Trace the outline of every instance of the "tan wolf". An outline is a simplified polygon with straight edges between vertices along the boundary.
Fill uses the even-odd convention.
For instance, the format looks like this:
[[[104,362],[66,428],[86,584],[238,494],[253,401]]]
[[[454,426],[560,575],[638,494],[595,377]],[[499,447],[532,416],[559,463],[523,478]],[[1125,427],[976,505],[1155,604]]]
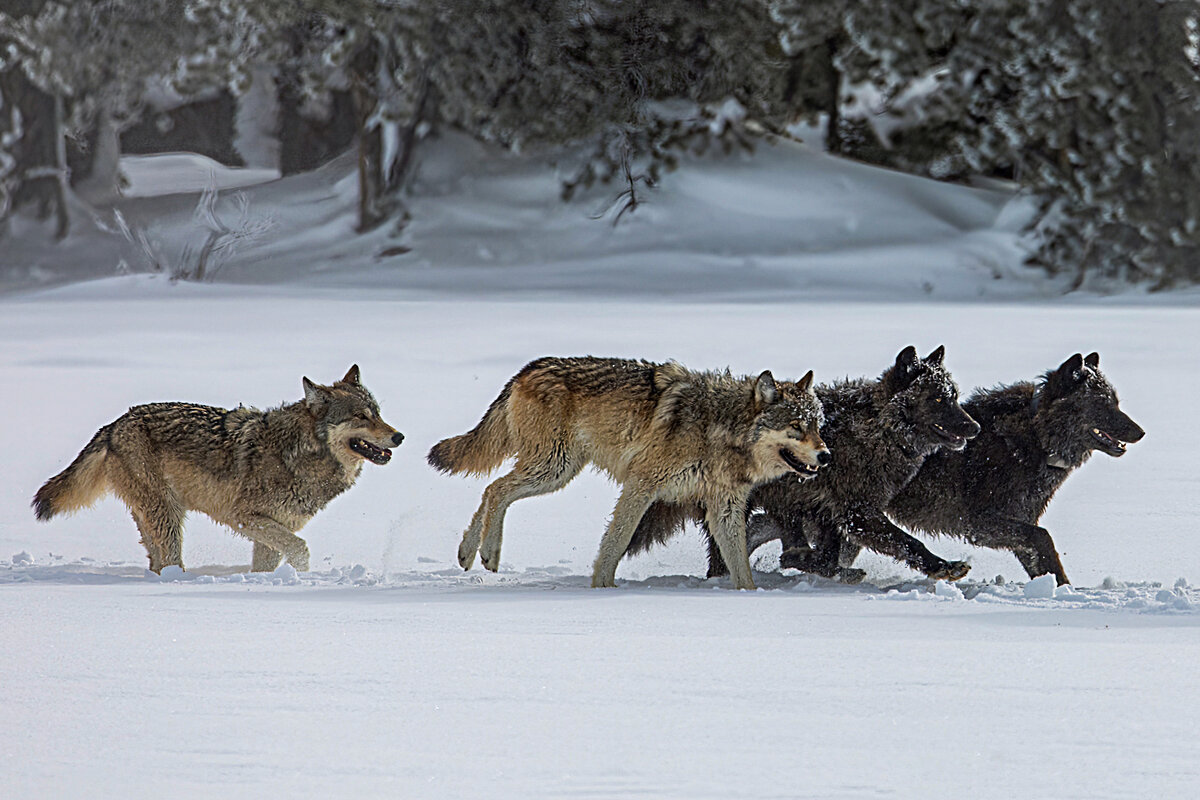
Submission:
[[[182,567],[182,524],[187,511],[199,511],[253,541],[252,571],[272,571],[284,556],[297,571],[309,570],[309,552],[305,541],[295,534],[310,518],[355,482],[365,460],[384,465],[404,436],[381,419],[378,404],[361,382],[359,367],[354,364],[342,379],[327,387],[303,378],[304,400],[266,411],[241,406],[233,410],[186,403],[160,403],[136,406],[97,433],[66,470],[48,480],[36,493],[32,505],[39,520],[89,506],[109,491],[128,505],[147,551],[151,570],[157,573],[170,564]]]
[[[784,392],[767,370],[755,378],[689,370],[677,364],[593,357],[567,358],[546,357],[531,362],[509,381],[473,431],[437,443],[428,454],[429,464],[444,472],[487,474],[511,456],[517,457],[513,470],[488,486],[457,551],[460,565],[469,570],[478,551],[486,569],[498,569],[505,511],[515,500],[559,490],[591,463],[623,486],[594,564],[592,586],[615,587],[615,569],[645,511],[658,500],[702,506],[737,589],[754,589],[745,543],[745,507],[752,488],[791,472],[808,479],[831,458],[818,432],[824,418],[812,386],[812,372]]]

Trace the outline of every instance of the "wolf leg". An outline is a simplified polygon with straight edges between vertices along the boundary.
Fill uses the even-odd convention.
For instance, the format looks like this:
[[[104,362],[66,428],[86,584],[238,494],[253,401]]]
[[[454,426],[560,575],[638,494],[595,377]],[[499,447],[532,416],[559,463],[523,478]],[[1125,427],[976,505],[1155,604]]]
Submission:
[[[278,567],[283,558],[283,553],[265,544],[257,541],[253,543],[251,572],[272,572]]]
[[[174,565],[182,567],[181,557],[170,561],[164,553],[163,544],[169,538],[169,534],[163,532],[155,521],[153,514],[145,514],[140,509],[131,513],[141,536],[140,541],[147,553],[150,570],[158,575],[165,566]]]
[[[755,590],[747,550],[745,501],[720,504],[709,504],[708,524],[723,560],[728,567],[735,589]]]
[[[252,566],[252,571],[268,571],[266,555],[266,551],[275,551],[288,561],[291,566],[301,573],[309,570],[310,554],[306,542],[295,534],[286,526],[269,517],[261,515],[253,515],[236,527],[237,532],[249,538],[255,545]],[[273,564],[278,565],[280,559],[276,558]],[[259,560],[261,554],[263,560]]]
[[[746,518],[746,546],[747,556],[751,555],[762,545],[777,539],[783,540],[787,532],[774,516],[764,512],[757,512]],[[720,577],[729,573],[728,567],[721,554],[719,545],[710,533],[707,521],[703,523],[706,536],[708,555],[708,578]]]
[[[1030,578],[1053,573],[1059,586],[1070,583],[1050,533],[1042,527],[1008,517],[990,516],[984,518],[971,521],[970,530],[966,537],[969,542],[978,546],[1011,550],[1019,560]]]
[[[592,582],[593,588],[608,588],[615,587],[615,574],[619,561],[626,551],[640,521],[655,498],[652,494],[635,485],[627,484],[618,499],[613,511],[611,520],[602,539],[597,557],[594,563]]]
[[[173,565],[182,567],[182,524],[186,512],[178,495],[166,482],[159,473],[150,472],[145,465],[135,471],[129,467],[125,458],[120,457],[107,461],[108,479],[114,492],[129,508],[141,535],[141,541],[147,552],[151,571],[159,574],[163,567]]]
[[[782,539],[786,534],[786,529],[772,516],[761,512],[750,515],[746,523],[747,553],[751,554],[765,543],[778,539]]]
[[[892,557],[925,574],[932,579],[958,580],[966,575],[970,568],[966,562],[950,562],[935,555],[922,543],[895,525],[881,512],[871,508],[849,513],[844,534],[854,543]]]
[[[781,554],[781,567],[789,567],[811,574],[831,579],[839,578],[839,563],[842,539],[839,528],[829,520],[797,513],[792,516],[793,528],[783,539],[785,547]]]
[[[534,462],[518,460],[512,472],[496,480],[485,489],[481,504],[459,547],[459,563],[466,569],[470,568],[475,552],[479,553],[483,566],[493,572],[498,570],[503,534],[503,521],[508,507],[517,500],[556,491],[564,486],[582,471],[583,464],[580,460],[571,458],[564,450],[558,449],[554,458]]]

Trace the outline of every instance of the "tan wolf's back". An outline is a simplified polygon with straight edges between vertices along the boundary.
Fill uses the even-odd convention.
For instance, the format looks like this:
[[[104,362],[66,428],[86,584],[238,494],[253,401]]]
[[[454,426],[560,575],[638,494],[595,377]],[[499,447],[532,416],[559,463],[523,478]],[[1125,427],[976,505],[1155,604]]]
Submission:
[[[529,363],[509,381],[476,427],[467,433],[441,441],[431,449],[427,461],[442,472],[486,474],[527,446],[548,446],[566,436],[581,432],[601,445],[607,440],[627,439],[632,429],[648,423],[659,391],[654,379],[661,366],[650,362],[589,356],[572,358],[544,357]]]

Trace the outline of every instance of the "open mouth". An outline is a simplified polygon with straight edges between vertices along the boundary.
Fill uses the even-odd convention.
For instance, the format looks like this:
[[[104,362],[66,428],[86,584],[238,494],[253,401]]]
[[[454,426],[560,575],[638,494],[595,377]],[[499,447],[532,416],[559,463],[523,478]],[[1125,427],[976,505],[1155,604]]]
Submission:
[[[953,433],[936,423],[931,423],[931,427],[936,436],[944,442],[948,444],[954,449],[958,450],[964,448],[967,442],[966,437],[960,436]]]
[[[1118,457],[1122,455],[1126,452],[1126,444],[1105,431],[1094,427],[1090,432],[1092,436],[1098,443],[1103,451],[1111,456]]]
[[[389,462],[392,455],[391,450],[378,447],[371,443],[361,438],[351,438],[348,443],[348,448],[363,458],[377,465],[385,465]]]
[[[780,448],[779,453],[781,458],[791,469],[800,474],[802,478],[808,478],[816,475],[819,468],[818,466],[811,466],[801,461],[788,450],[784,448]]]

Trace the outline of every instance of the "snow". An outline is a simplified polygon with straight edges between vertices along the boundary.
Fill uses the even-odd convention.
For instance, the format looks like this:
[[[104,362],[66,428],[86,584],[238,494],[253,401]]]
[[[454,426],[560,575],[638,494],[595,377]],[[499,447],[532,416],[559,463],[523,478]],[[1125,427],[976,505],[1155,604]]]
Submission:
[[[409,229],[354,236],[352,164],[341,161],[308,176],[241,183],[253,213],[276,220],[270,233],[233,254],[211,285],[170,281],[165,274],[115,275],[119,243],[90,223],[57,250],[26,225],[0,259],[0,385],[5,386],[0,453],[0,631],[0,795],[7,797],[490,797],[911,797],[946,788],[969,797],[1191,797],[1199,783],[1200,648],[1194,406],[1200,341],[1195,292],[1060,295],[1063,285],[1020,266],[1020,200],[1001,191],[938,185],[835,160],[793,145],[680,170],[620,227],[589,219],[604,193],[562,206],[546,173],[517,158],[492,162],[464,141],[444,139],[422,157]],[[778,546],[755,554],[755,593],[704,580],[704,547],[695,531],[620,565],[617,590],[588,589],[590,569],[617,488],[589,471],[555,495],[519,501],[509,512],[500,573],[458,569],[454,550],[487,480],[439,476],[422,459],[434,441],[470,429],[515,370],[541,354],[675,358],[690,366],[796,377],[813,368],[819,381],[878,373],[910,342],[925,352],[942,343],[962,388],[1033,378],[1073,353],[1097,350],[1126,410],[1148,433],[1119,460],[1097,455],[1067,481],[1044,517],[1075,585],[1027,579],[1013,556],[942,538],[928,541],[937,554],[973,564],[966,581],[933,583],[878,555],[859,558],[869,577],[856,587],[778,570]],[[301,397],[301,376],[330,382],[354,363],[405,441],[387,467],[366,466],[360,481],[305,528],[314,571],[249,574],[250,544],[203,518],[188,518],[182,570],[150,574],[131,518],[112,498],[74,516],[37,524],[28,506],[35,488],[70,461],[96,429],[136,403],[165,400],[266,407]],[[123,200],[121,212],[173,254],[189,233],[193,211],[204,173],[165,156],[140,163],[149,196]],[[398,243],[412,252],[379,258]]]
[[[1034,599],[1044,599],[1054,597],[1057,584],[1054,575],[1044,575],[1031,580],[1024,586],[1024,597]]]

